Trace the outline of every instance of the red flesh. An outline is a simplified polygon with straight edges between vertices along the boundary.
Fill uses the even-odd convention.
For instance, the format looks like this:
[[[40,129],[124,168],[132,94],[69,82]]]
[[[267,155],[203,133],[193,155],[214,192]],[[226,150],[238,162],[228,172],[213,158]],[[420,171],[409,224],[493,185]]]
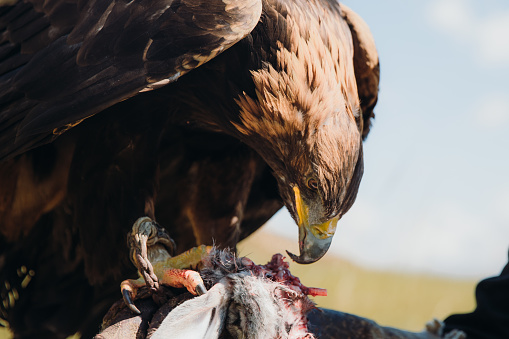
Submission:
[[[256,276],[264,277],[273,281],[281,283],[293,290],[297,292],[312,296],[327,296],[327,290],[322,288],[308,287],[305,286],[301,283],[299,278],[292,275],[289,269],[289,263],[284,261],[285,257],[281,254],[278,253],[273,255],[272,259],[265,265],[257,265],[251,260],[245,257],[241,259],[243,263]]]

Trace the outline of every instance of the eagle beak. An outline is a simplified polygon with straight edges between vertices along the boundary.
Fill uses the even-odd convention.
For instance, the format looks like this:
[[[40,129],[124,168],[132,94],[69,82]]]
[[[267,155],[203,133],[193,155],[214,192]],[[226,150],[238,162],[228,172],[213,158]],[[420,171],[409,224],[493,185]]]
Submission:
[[[298,223],[299,227],[299,243],[300,255],[298,256],[287,251],[288,255],[296,262],[302,264],[308,264],[316,262],[325,255],[331,244],[333,235],[334,235],[339,217],[339,215],[321,224],[309,224],[309,208],[304,202],[301,197],[299,187],[294,187],[297,214],[299,219]]]

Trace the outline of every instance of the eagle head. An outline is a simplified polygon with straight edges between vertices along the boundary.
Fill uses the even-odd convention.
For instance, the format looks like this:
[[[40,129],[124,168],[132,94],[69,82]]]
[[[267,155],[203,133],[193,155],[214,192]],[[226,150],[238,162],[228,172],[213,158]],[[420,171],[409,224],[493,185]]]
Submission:
[[[303,81],[298,81],[298,69],[293,72],[277,71],[269,64],[265,68],[252,73],[256,89],[256,97],[243,93],[236,102],[240,108],[240,123],[233,123],[241,135],[241,139],[258,152],[272,169],[279,186],[279,192],[288,210],[299,227],[299,241],[300,255],[289,254],[294,261],[301,263],[312,263],[320,259],[327,251],[331,243],[339,219],[352,205],[355,199],[363,172],[363,163],[360,108],[354,79],[350,90],[345,90],[345,82],[333,80],[316,81],[316,86],[310,85],[309,76]]]

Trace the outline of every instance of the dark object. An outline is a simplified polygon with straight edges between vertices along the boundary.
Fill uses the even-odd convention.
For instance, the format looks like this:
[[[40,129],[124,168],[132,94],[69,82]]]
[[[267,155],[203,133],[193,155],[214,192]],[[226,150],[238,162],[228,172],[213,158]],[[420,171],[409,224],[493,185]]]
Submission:
[[[309,330],[316,335],[317,338],[364,339],[438,339],[442,338],[447,339],[465,339],[466,337],[462,332],[456,330],[447,334],[443,335],[443,323],[435,319],[427,323],[422,332],[411,332],[394,328],[381,326],[369,319],[346,313],[325,309],[316,309],[308,314]]]
[[[457,329],[464,331],[467,335],[467,339],[502,339],[509,338],[509,262],[498,276],[483,280],[477,285],[476,292],[476,297],[477,307],[472,313],[464,314],[452,315],[444,320],[446,332]]]
[[[368,28],[353,12],[331,0],[156,0],[114,1],[98,0],[18,1],[0,8],[0,89],[0,285],[7,287],[0,313],[17,336],[64,338],[78,331],[90,338],[107,308],[117,297],[119,282],[136,274],[127,256],[126,235],[136,219],[145,216],[158,221],[178,244],[177,254],[200,243],[233,248],[239,240],[249,235],[285,204],[300,227],[300,254],[292,257],[305,264],[318,260],[328,250],[338,220],[354,202],[363,170],[362,139],[366,137],[377,99],[379,71],[378,58]],[[22,271],[35,273],[27,285]]]

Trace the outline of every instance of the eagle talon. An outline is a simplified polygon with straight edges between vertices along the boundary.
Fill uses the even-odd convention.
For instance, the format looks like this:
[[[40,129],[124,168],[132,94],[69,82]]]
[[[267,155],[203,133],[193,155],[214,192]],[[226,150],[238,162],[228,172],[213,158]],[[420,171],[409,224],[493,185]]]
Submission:
[[[128,243],[130,250],[130,259],[137,268],[140,278],[136,280],[124,280],[121,285],[122,294],[126,305],[136,314],[141,314],[132,301],[136,296],[137,289],[145,285],[152,291],[159,289],[159,283],[178,288],[186,288],[192,295],[204,295],[207,290],[199,273],[188,268],[198,268],[201,264],[203,259],[208,256],[212,247],[203,245],[191,249],[175,257],[170,256],[176,246],[162,227],[147,217],[142,217],[135,222],[128,236]]]
[[[197,295],[202,295],[206,293],[207,291],[207,290],[203,283],[201,283],[196,286],[196,291]]]
[[[173,268],[168,268],[170,269],[165,269],[161,281],[163,284],[177,288],[186,288],[191,294],[196,295],[201,295],[207,292],[202,279],[199,273],[193,270]]]
[[[121,290],[124,302],[128,308],[132,311],[137,314],[141,314],[141,313],[134,304],[133,301],[137,294],[137,289],[144,285],[144,282],[140,280],[142,279],[136,280],[131,280],[127,279],[129,280],[124,280],[121,284]]]
[[[137,307],[134,304],[131,297],[131,293],[128,290],[124,289],[123,288],[122,293],[124,302],[128,307],[131,311],[139,315],[141,313]]]

